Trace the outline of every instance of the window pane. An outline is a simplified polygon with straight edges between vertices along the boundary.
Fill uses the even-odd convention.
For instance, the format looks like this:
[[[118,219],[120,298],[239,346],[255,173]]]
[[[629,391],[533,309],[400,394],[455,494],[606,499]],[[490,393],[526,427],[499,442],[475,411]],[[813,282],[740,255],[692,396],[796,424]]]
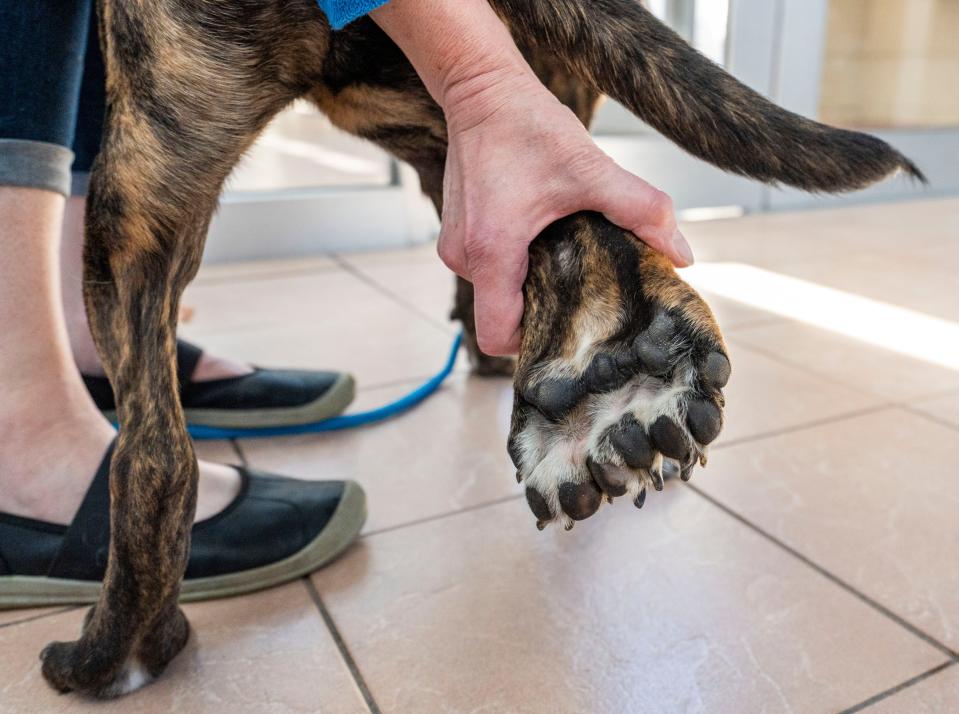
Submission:
[[[391,160],[386,153],[370,143],[342,132],[332,126],[326,118],[306,101],[296,103],[276,117],[234,171],[226,187],[234,193],[287,190],[298,190],[321,187],[352,186],[388,186],[392,179]]]
[[[938,127],[959,125],[959,14],[959,0],[831,0],[822,88],[820,114],[824,121],[846,126],[887,127]]]
[[[645,4],[649,10],[682,36],[701,52],[714,61],[725,65],[729,6],[729,0],[646,0]]]

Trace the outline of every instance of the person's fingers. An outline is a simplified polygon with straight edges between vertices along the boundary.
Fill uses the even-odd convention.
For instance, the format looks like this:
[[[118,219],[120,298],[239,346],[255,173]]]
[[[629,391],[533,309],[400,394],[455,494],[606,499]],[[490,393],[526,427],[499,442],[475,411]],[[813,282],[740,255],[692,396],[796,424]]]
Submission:
[[[651,247],[665,254],[677,267],[687,267],[694,262],[691,248],[678,228],[672,201],[668,195],[627,171],[611,163],[608,180],[594,183],[593,200],[608,219],[617,225],[632,232]]]
[[[467,257],[474,287],[474,309],[478,343],[484,353],[493,356],[515,355],[520,345],[520,327],[524,309],[522,288],[526,275],[528,263],[527,244],[504,240],[497,242],[488,241],[467,245]]]

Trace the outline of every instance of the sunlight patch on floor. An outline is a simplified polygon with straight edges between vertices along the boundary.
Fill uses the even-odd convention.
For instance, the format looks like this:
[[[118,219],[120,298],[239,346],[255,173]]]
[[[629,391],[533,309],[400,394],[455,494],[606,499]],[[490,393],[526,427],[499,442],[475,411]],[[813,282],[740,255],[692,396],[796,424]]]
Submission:
[[[789,318],[879,347],[944,367],[959,370],[959,324],[909,309],[742,263],[701,263],[683,271],[683,277],[696,288],[775,314]]]

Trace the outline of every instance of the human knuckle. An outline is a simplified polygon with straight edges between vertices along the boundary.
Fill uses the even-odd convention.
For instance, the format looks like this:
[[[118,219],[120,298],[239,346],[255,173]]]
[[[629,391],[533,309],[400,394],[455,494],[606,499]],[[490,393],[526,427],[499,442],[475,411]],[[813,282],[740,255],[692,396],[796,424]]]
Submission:
[[[674,218],[674,204],[672,198],[664,192],[658,189],[653,189],[650,198],[648,206],[648,212],[651,219],[658,224],[669,224],[673,222]]]

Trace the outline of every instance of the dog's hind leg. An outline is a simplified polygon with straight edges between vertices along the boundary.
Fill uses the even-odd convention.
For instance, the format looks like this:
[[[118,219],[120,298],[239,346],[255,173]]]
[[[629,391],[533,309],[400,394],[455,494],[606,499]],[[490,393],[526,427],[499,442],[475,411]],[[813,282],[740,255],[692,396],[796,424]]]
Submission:
[[[187,559],[196,500],[197,464],[179,401],[175,365],[175,332],[180,294],[199,266],[205,235],[223,180],[269,118],[293,97],[292,89],[238,74],[246,64],[221,41],[211,51],[190,23],[179,24],[167,3],[122,3],[105,5],[108,104],[107,131],[93,173],[87,215],[85,255],[85,297],[92,333],[117,398],[120,431],[110,470],[110,550],[103,590],[78,642],[55,642],[44,649],[42,673],[55,689],[106,697],[124,694],[152,681],[185,644],[189,631],[187,620],[176,604]]]

